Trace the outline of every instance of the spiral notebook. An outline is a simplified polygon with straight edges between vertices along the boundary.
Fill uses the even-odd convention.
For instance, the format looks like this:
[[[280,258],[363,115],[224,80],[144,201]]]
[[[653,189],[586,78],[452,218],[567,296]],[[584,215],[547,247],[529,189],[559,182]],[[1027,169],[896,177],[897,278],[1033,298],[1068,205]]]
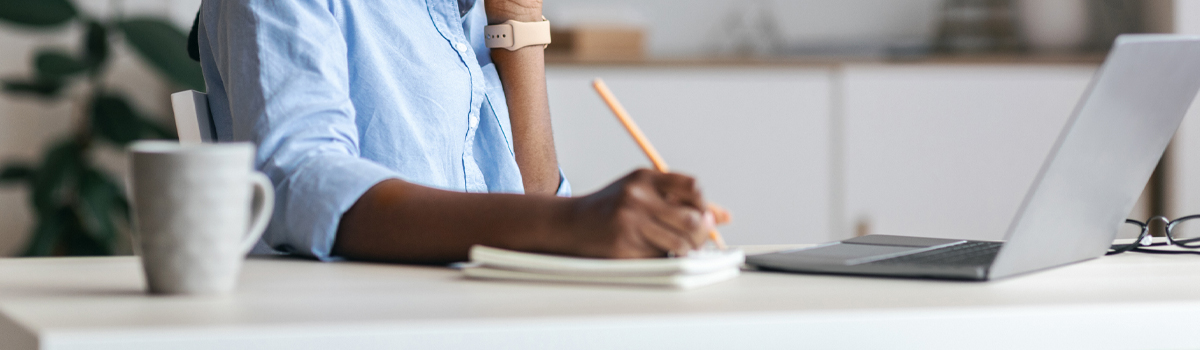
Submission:
[[[462,267],[463,274],[470,278],[531,281],[656,286],[689,289],[724,281],[737,277],[745,257],[741,250],[711,251],[695,251],[685,257],[645,259],[604,259],[582,258],[520,252],[477,245],[470,250],[471,262]]]

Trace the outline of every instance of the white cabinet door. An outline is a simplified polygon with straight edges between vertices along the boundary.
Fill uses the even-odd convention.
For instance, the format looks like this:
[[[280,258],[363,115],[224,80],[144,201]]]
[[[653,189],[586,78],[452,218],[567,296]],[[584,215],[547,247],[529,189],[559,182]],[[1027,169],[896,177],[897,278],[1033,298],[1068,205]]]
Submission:
[[[548,70],[548,86],[559,161],[577,196],[591,193],[632,170],[651,165],[589,85],[593,78],[602,77],[660,152],[673,171],[695,175],[709,200],[731,209],[735,222],[721,230],[730,244],[759,244],[817,242],[828,238],[830,215],[829,169],[830,71],[826,69],[740,67],[693,67],[689,68],[643,67],[551,66]]]
[[[1200,96],[1193,103],[1172,143],[1171,150],[1171,171],[1168,176],[1167,197],[1171,216],[1175,217],[1194,214],[1200,214]],[[1181,34],[1200,34],[1200,1],[1173,1],[1175,8],[1175,32]]]
[[[851,65],[844,69],[843,81],[845,180],[846,204],[841,225],[848,228],[839,238],[848,237],[861,227],[872,233],[979,239],[1001,239],[1040,166],[1095,71],[1096,66],[1049,65]]]
[[[1196,98],[1192,104],[1172,142],[1171,149],[1171,170],[1168,176],[1167,196],[1171,218],[1187,215],[1200,214],[1200,98]]]

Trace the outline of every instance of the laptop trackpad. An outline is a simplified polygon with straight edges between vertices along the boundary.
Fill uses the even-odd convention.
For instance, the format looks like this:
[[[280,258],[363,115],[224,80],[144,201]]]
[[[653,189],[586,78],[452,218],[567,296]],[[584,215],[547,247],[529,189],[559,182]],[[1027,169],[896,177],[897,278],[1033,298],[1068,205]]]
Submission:
[[[868,261],[873,261],[885,257],[899,256],[909,252],[924,250],[928,248],[916,247],[892,246],[843,243],[829,245],[789,252],[785,252],[786,259],[790,260],[794,259],[798,262],[806,262],[826,264],[851,265]]]

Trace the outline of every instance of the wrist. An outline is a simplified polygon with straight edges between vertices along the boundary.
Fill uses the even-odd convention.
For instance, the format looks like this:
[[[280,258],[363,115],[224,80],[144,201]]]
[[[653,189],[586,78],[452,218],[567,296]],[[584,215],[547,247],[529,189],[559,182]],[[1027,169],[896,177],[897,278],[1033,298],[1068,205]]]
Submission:
[[[542,10],[540,4],[524,6],[519,5],[501,6],[502,5],[493,6],[489,3],[486,9],[487,20],[489,25],[499,24],[509,20],[514,20],[522,22],[536,22],[542,20]]]
[[[506,236],[509,243],[504,245],[512,249],[523,251],[570,255],[572,254],[571,248],[575,246],[570,240],[570,233],[574,228],[574,218],[575,198],[567,198],[544,196],[533,196],[528,195],[524,196],[539,203],[528,209],[531,215],[526,216],[525,222],[533,224],[525,226],[524,232],[514,232]]]
[[[577,207],[579,207],[580,198],[569,198],[553,197],[550,214],[539,240],[540,247],[545,251],[559,254],[576,255],[578,243],[572,240],[573,233],[578,231]]]

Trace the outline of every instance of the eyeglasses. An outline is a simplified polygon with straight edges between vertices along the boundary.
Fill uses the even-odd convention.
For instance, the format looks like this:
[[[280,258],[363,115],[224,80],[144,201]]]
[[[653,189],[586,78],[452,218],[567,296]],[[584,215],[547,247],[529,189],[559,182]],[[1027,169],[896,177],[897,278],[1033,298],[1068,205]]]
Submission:
[[[1137,229],[1138,235],[1133,242],[1126,244],[1113,244],[1105,255],[1112,255],[1132,251],[1146,253],[1169,254],[1200,254],[1200,251],[1182,250],[1169,250],[1155,249],[1151,247],[1174,246],[1189,249],[1200,249],[1200,213],[1171,220],[1163,216],[1156,216],[1145,222],[1130,219],[1126,219],[1123,230],[1130,229]],[[1157,221],[1164,225],[1166,242],[1154,242],[1153,237],[1149,233],[1149,223]]]

